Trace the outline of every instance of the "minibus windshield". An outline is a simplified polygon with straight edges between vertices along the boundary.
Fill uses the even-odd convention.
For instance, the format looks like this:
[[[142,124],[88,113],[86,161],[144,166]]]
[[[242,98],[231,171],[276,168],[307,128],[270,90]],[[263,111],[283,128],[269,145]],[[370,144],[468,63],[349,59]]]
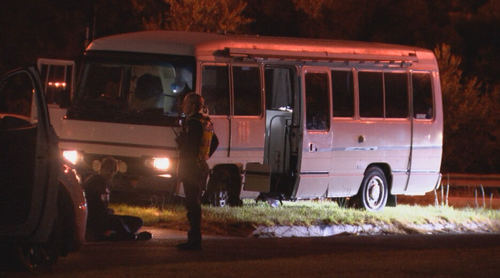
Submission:
[[[171,125],[171,119],[178,115],[180,104],[183,96],[194,88],[195,72],[195,62],[193,57],[123,53],[96,52],[87,54],[81,71],[76,93],[72,102],[72,106],[68,111],[68,118],[95,121],[153,125]]]

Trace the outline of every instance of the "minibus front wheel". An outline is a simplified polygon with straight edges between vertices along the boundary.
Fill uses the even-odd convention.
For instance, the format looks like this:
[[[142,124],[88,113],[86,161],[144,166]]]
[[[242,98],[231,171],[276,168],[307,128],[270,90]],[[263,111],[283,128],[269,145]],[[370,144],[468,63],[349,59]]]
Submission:
[[[365,209],[369,211],[381,211],[386,205],[388,197],[389,192],[388,187],[387,180],[383,171],[378,167],[370,167],[366,172],[363,179],[361,186],[358,193],[354,199],[357,206]]]

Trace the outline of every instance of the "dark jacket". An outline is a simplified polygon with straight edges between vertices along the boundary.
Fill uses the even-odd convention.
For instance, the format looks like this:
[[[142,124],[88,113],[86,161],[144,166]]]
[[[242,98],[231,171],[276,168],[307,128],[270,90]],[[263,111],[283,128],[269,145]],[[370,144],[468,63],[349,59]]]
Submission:
[[[196,113],[185,120],[182,127],[182,131],[180,135],[177,139],[178,144],[180,152],[180,159],[197,159],[199,153],[199,149],[202,141],[203,133],[203,127],[201,122],[199,119],[203,119],[203,115],[199,113]]]
[[[185,120],[182,127],[182,131],[180,135],[176,140],[180,151],[179,158],[180,158],[178,172],[179,177],[181,180],[202,178],[208,174],[208,164],[203,160],[199,160],[199,152],[203,136],[203,129],[202,122],[199,120],[204,116],[200,113],[196,113]]]
[[[109,188],[107,180],[103,176],[99,174],[94,174],[85,181],[82,186],[84,190],[88,208],[88,224],[94,224],[100,220],[108,216],[110,211],[108,208],[109,192]]]

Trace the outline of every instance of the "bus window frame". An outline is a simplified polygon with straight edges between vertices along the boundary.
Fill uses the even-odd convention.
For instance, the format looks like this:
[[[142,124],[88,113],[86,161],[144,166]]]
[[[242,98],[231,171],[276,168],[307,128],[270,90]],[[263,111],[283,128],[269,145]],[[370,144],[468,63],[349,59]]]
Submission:
[[[387,120],[393,121],[404,120],[409,120],[411,115],[410,113],[414,110],[409,107],[412,105],[411,96],[411,82],[410,80],[411,76],[409,71],[407,70],[400,70],[393,69],[389,70],[385,70],[383,71],[384,91],[384,119]],[[406,86],[407,100],[406,98],[407,106],[407,113],[406,117],[387,117],[386,89],[386,85],[385,81],[386,79],[385,74],[387,73],[406,74],[407,84],[406,82]]]
[[[357,110],[357,116],[362,120],[379,121],[383,121],[386,119],[385,116],[385,109],[386,111],[385,102],[385,91],[384,76],[384,72],[383,70],[375,69],[366,69],[362,68],[364,69],[356,69],[356,73],[357,79],[356,78],[357,85],[356,83],[357,93],[358,97],[356,105],[358,109]],[[382,77],[381,82],[382,80],[382,110],[383,116],[381,117],[367,117],[361,116],[361,103],[360,82],[359,72],[376,73],[380,73]]]
[[[332,98],[331,75],[331,71],[329,67],[306,66],[302,68],[302,75],[301,79],[303,83],[302,87],[303,101],[303,112],[304,129],[309,133],[323,133],[328,134],[332,129],[333,118],[332,107]],[[306,75],[309,73],[326,73],[327,77],[327,82],[330,84],[327,84],[328,110],[327,108],[328,114],[326,118],[328,122],[327,124],[327,128],[323,129],[311,129],[307,127],[307,112],[308,108],[307,101],[307,92]]]
[[[331,114],[333,119],[336,120],[354,120],[359,116],[358,101],[359,97],[358,92],[358,84],[357,80],[358,80],[355,68],[330,68],[330,81],[331,105]],[[352,76],[353,104],[352,102],[353,115],[350,117],[344,117],[334,116],[333,109],[334,111],[334,103],[333,94],[335,93],[333,89],[333,82],[331,74],[334,71],[351,72]]]
[[[201,62],[198,68],[199,73],[198,76],[199,78],[198,83],[199,87],[198,91],[202,97],[206,97],[203,94],[203,77],[204,67],[207,66],[221,66],[226,67],[227,71],[228,83],[228,114],[210,114],[210,109],[209,112],[210,117],[231,117],[232,113],[231,98],[232,92],[231,85],[232,87],[231,75],[231,71],[230,64],[225,62]]]
[[[413,97],[412,76],[412,72],[408,70],[401,70],[393,69],[385,70],[359,69],[355,69],[356,73],[355,86],[357,94],[356,106],[357,108],[356,115],[359,119],[363,120],[378,121],[404,121],[413,118]],[[360,99],[361,101],[359,86],[359,72],[378,72],[382,74],[383,106],[383,117],[362,117],[361,114]],[[397,73],[406,74],[407,80],[407,117],[387,117],[386,87],[385,78],[385,73]],[[433,97],[433,103],[436,101]],[[432,76],[431,78],[431,84],[432,82]]]
[[[199,92],[203,97],[203,77],[204,67],[209,66],[222,66],[227,67],[228,81],[229,113],[228,115],[218,114],[210,114],[211,117],[219,117],[242,118],[263,118],[265,110],[264,108],[265,98],[263,85],[264,83],[263,68],[262,64],[258,63],[232,62],[201,62],[199,68],[199,75],[200,79],[198,83],[200,87],[199,88]],[[234,80],[234,73],[233,68],[236,67],[245,67],[245,66],[258,68],[259,72],[259,78],[260,112],[258,115],[235,115],[234,111],[235,107]]]
[[[297,101],[296,97],[298,90],[296,82],[299,77],[297,73],[301,71],[296,64],[283,64],[267,63],[262,65],[262,72],[263,76],[262,81],[264,96],[263,102],[265,110],[277,110],[267,106],[267,98],[268,96],[266,78],[266,71],[269,69],[286,69],[291,71],[291,78],[290,82],[291,88],[291,99],[290,108],[293,112]],[[271,94],[273,93],[275,92],[271,92]]]
[[[265,113],[265,106],[264,83],[264,76],[263,67],[261,63],[237,62],[228,63],[229,68],[230,98],[230,116],[234,118],[263,118]],[[260,113],[257,115],[236,115],[234,110],[235,108],[235,91],[234,72],[233,67],[244,67],[246,66],[251,67],[257,67],[259,71],[259,84],[260,106]]]
[[[436,111],[437,113],[436,104],[436,100],[435,91],[436,93],[434,82],[433,72],[429,70],[413,70],[409,72],[410,89],[410,94],[411,112],[409,116],[410,116],[413,121],[430,122],[434,122],[436,119]],[[431,96],[432,102],[432,117],[423,119],[415,117],[414,108],[414,101],[413,95],[414,97],[413,75],[415,73],[424,73],[429,75],[430,81]]]

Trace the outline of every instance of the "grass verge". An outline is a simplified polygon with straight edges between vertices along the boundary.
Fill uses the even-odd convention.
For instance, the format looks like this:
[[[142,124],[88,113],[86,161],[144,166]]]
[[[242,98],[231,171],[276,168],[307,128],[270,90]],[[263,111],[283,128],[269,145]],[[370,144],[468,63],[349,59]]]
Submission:
[[[448,206],[421,206],[399,205],[395,207],[387,207],[381,212],[369,212],[357,209],[340,208],[335,201],[310,201],[284,202],[282,206],[274,208],[265,203],[257,203],[247,199],[242,207],[226,207],[220,208],[203,206],[203,231],[208,234],[249,236],[257,226],[302,226],[325,225],[363,225],[384,226],[384,233],[428,233],[428,231],[419,227],[432,225],[437,226],[455,227],[456,231],[449,231],[443,230],[443,232],[474,232],[479,225],[481,232],[500,232],[500,210],[465,208],[455,208]],[[118,204],[113,204],[112,208],[119,214],[139,216],[143,219],[146,226],[154,226],[179,230],[188,230],[184,207],[180,205],[168,205],[163,210]]]

